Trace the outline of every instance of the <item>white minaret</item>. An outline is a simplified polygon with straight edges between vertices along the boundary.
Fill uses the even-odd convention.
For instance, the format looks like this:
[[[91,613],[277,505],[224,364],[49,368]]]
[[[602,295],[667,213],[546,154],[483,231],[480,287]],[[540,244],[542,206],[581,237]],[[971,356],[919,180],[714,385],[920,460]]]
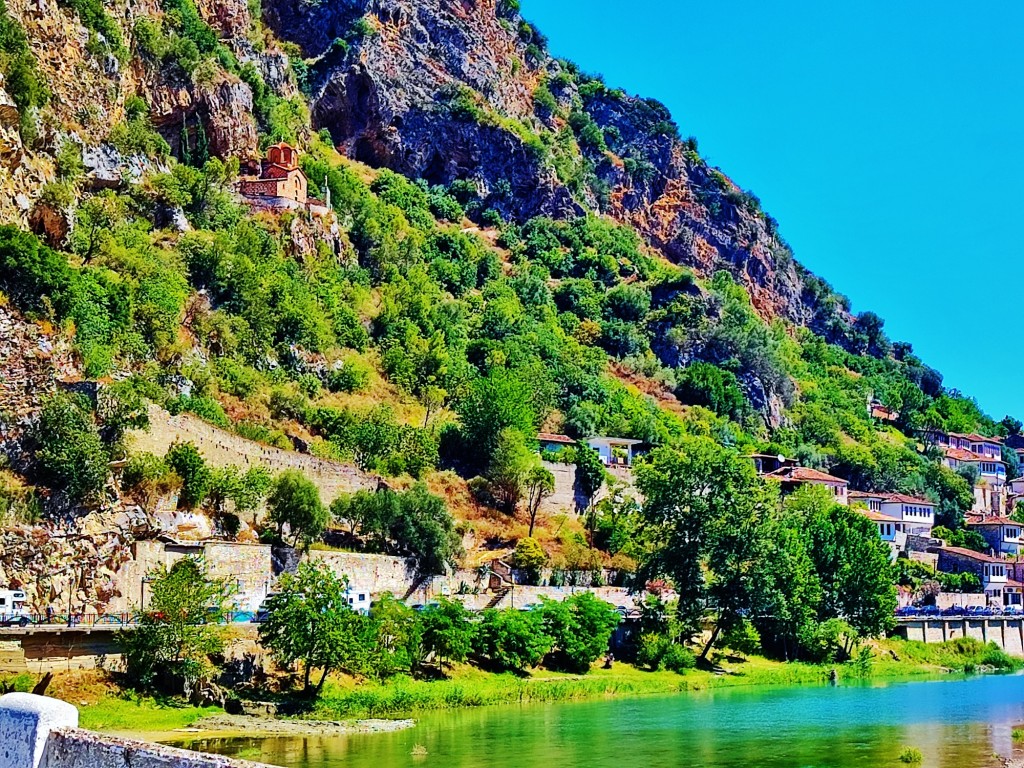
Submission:
[[[324,185],[325,193],[325,202],[326,206],[330,211],[331,205],[331,194],[328,182],[327,176],[325,175]]]

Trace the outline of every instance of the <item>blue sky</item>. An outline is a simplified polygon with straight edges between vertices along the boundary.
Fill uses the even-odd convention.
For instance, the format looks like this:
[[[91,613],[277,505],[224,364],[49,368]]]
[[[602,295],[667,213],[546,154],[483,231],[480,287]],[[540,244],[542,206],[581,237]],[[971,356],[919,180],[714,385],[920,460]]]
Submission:
[[[996,420],[1008,413],[1024,418],[1021,375],[1024,362],[1013,328],[1024,323],[1024,306],[1017,312],[1024,267],[1022,252],[1024,189],[1024,45],[1024,3],[993,0],[984,3],[863,1],[859,3],[729,1],[522,0],[523,13],[547,35],[553,55],[575,60],[585,72],[603,73],[609,84],[665,102],[685,135],[697,136],[702,154],[739,184],[757,194],[802,262],[852,299],[854,311],[873,310],[884,318],[890,338],[912,342],[917,354],[945,375],[945,383],[975,397]]]

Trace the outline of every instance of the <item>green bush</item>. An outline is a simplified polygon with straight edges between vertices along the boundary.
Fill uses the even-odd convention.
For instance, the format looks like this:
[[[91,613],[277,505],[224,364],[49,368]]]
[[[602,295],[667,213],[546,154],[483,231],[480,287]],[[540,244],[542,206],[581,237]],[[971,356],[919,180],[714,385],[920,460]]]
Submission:
[[[45,486],[65,492],[71,500],[78,502],[95,497],[101,490],[108,476],[109,455],[102,441],[90,407],[84,399],[69,394],[56,394],[45,403],[29,433],[28,445],[36,477]]]
[[[667,649],[662,659],[662,662],[665,668],[678,674],[682,674],[686,671],[694,668],[696,664],[696,656],[690,649],[678,644],[672,643]]]
[[[206,498],[212,478],[211,472],[202,456],[194,445],[190,443],[175,443],[168,451],[164,459],[167,464],[182,480],[182,487],[178,498],[179,507],[191,509],[200,505]]]
[[[111,53],[122,62],[126,61],[128,57],[128,52],[124,45],[120,28],[110,15],[106,11],[101,0],[60,0],[60,4],[72,9],[77,13],[81,22],[88,30],[103,37]]]
[[[906,764],[920,764],[923,760],[923,755],[919,749],[910,747],[905,747],[898,756],[899,761]]]
[[[10,15],[5,0],[0,0],[0,71],[4,76],[6,89],[17,107],[21,117],[22,134],[25,139],[34,137],[26,135],[27,129],[31,127],[30,109],[44,105],[49,99],[50,93],[43,81],[37,65],[29,47],[25,33],[20,23]]]

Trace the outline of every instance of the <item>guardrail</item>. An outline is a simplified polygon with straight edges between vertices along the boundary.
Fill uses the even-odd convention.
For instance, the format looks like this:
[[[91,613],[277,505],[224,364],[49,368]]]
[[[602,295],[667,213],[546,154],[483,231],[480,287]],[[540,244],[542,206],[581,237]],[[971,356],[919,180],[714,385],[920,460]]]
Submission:
[[[121,613],[61,613],[31,614],[26,617],[8,617],[0,616],[0,627],[34,626],[47,627],[133,627],[139,624],[144,614],[137,612],[123,612]],[[223,624],[246,623],[252,622],[257,613],[250,611],[227,611],[219,623]],[[151,614],[158,619],[160,614]]]
[[[978,610],[960,609],[946,609],[931,611],[897,611],[895,616],[897,620],[903,619],[910,620],[933,619],[993,618],[1024,619],[1024,613],[1020,610],[1007,610],[983,609]]]

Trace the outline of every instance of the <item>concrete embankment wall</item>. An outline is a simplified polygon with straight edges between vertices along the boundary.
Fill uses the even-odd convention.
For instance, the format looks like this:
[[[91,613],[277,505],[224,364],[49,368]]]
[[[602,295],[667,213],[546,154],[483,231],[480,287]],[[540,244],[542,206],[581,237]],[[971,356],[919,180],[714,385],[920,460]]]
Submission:
[[[544,500],[540,509],[549,513],[563,512],[578,513],[586,509],[587,499],[578,493],[576,485],[576,468],[574,464],[543,462],[544,468],[551,472],[554,477],[554,492]],[[610,475],[626,485],[626,494],[638,497],[638,493],[633,485],[633,474],[630,468],[622,466],[605,467]],[[596,495],[593,501],[595,503],[607,495],[608,489],[605,485]]]
[[[895,632],[906,639],[930,643],[937,643],[961,637],[973,638],[986,643],[993,642],[1009,654],[1017,656],[1024,656],[1024,617],[934,617],[936,618],[901,619]]]
[[[310,455],[266,446],[213,426],[199,418],[185,413],[173,416],[159,407],[151,406],[149,410],[150,427],[148,431],[134,431],[129,434],[133,451],[143,451],[162,456],[176,442],[192,442],[210,464],[217,466],[235,465],[244,469],[253,466],[262,466],[274,475],[290,469],[299,470],[318,486],[323,501],[328,504],[341,494],[376,488],[379,480],[353,466],[318,458]]]
[[[54,699],[30,694],[14,693],[0,697],[0,768],[259,768],[259,764],[177,749],[165,746],[107,736],[78,729],[78,710],[73,705]]]

